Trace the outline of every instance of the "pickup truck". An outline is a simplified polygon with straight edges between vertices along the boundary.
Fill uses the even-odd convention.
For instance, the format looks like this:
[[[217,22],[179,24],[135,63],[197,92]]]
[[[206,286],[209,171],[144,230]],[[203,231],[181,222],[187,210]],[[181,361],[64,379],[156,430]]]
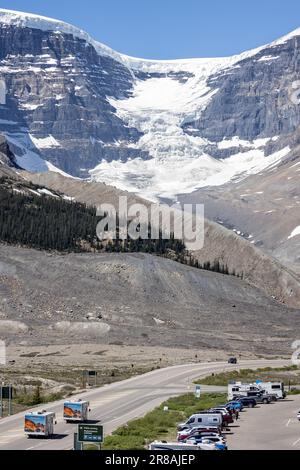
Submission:
[[[252,392],[248,392],[247,395],[248,398],[254,398],[258,404],[259,403],[268,404],[272,402],[272,398],[271,395],[263,393]]]

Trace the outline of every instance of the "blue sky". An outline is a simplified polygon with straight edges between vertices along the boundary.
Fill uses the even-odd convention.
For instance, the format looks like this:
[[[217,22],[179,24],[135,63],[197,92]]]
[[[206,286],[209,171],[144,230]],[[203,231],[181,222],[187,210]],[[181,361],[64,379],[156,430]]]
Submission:
[[[0,7],[35,13],[60,19],[76,25],[87,31],[96,39],[123,53],[139,57],[163,59],[170,58],[207,57],[230,55],[267,43],[283,35],[300,26],[300,0],[156,0],[85,0],[80,2],[76,0],[0,0]]]

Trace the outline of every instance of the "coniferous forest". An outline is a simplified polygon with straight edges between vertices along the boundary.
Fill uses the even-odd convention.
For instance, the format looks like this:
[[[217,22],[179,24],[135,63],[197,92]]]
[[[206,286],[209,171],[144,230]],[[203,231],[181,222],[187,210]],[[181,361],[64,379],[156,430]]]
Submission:
[[[201,264],[187,251],[183,242],[177,239],[171,234],[170,239],[163,239],[162,233],[158,239],[151,239],[151,225],[148,226],[148,239],[139,238],[135,239],[120,240],[118,236],[118,226],[116,239],[103,242],[97,238],[96,229],[100,217],[96,215],[96,208],[78,202],[67,200],[58,195],[51,196],[38,193],[39,187],[28,182],[25,190],[14,188],[7,184],[6,178],[0,178],[0,242],[44,250],[51,250],[61,252],[138,252],[151,253],[167,257],[179,262],[197,268],[227,274],[237,275],[233,273],[229,273],[228,268],[216,260],[212,263],[208,262]]]
[[[30,193],[6,187],[0,184],[0,241],[43,250],[74,251],[145,252],[163,254],[170,250],[180,254],[185,248],[183,243],[173,237],[164,240],[161,235],[157,240],[139,238],[135,240],[129,238],[124,241],[118,239],[103,243],[97,238],[96,231],[97,224],[101,218],[96,215],[96,208],[78,202],[68,201],[60,197],[51,197],[47,195],[34,193],[35,189],[29,188]],[[149,225],[149,236],[152,228]]]

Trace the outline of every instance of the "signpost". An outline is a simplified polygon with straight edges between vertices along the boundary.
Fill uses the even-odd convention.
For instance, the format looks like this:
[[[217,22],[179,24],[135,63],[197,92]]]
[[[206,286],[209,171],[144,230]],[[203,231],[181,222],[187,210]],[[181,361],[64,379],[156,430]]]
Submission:
[[[200,398],[201,394],[201,386],[197,384],[196,383],[195,390],[195,396],[196,398]]]
[[[100,425],[78,424],[78,429],[77,436],[78,442],[97,443],[103,443],[103,427],[104,426]]]
[[[95,370],[88,370],[87,372],[88,378],[88,382],[90,386],[90,377],[94,377],[94,385],[97,385],[97,371]]]
[[[8,415],[10,416],[12,413],[12,403],[13,393],[13,389],[11,385],[7,386],[0,385],[0,417],[3,417],[3,399],[7,399],[8,401]]]

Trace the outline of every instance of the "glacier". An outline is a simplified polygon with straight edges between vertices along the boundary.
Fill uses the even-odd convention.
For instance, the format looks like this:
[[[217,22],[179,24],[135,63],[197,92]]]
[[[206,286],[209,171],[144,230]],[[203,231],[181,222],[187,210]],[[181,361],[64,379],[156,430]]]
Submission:
[[[278,47],[300,36],[300,28],[270,44],[230,57],[168,60],[156,60],[137,58],[122,54],[95,40],[85,31],[61,21],[32,14],[0,9],[0,24],[9,27],[38,29],[44,32],[50,31],[58,36],[67,35],[77,38],[92,46],[99,56],[111,59],[124,67],[131,81],[129,91],[119,95],[114,90],[106,92],[105,101],[112,109],[111,113],[125,129],[135,129],[138,137],[122,139],[122,131],[110,142],[96,135],[89,135],[90,144],[102,149],[120,149],[120,155],[125,154],[124,158],[108,158],[105,152],[92,164],[85,162],[90,179],[107,183],[138,194],[152,200],[163,199],[175,199],[178,194],[189,193],[201,187],[221,185],[229,181],[238,181],[252,174],[271,168],[286,157],[291,150],[287,142],[276,148],[276,143],[280,141],[278,133],[270,132],[256,138],[247,139],[238,134],[224,135],[222,139],[212,139],[201,134],[195,123],[201,122],[203,114],[220,93],[219,82],[224,76],[229,77],[240,70],[247,61],[266,68],[274,67],[281,59],[277,52]],[[16,154],[17,164],[30,171],[57,171],[69,176],[68,172],[47,160],[43,155],[59,155],[60,149],[64,150],[64,140],[48,130],[43,135],[35,135],[29,128],[16,132],[4,131]],[[37,76],[43,71],[47,77],[64,74],[64,68],[69,67],[74,76],[74,94],[77,100],[87,96],[86,82],[76,79],[76,56],[70,54],[58,60],[46,50],[35,59],[30,53],[24,56],[19,68],[17,54],[15,67],[4,61],[0,65],[0,102],[5,103],[6,86],[3,76],[26,72],[32,76]],[[23,112],[39,115],[43,102],[30,97],[22,99],[18,106]],[[55,100],[56,109],[64,106],[64,95],[58,91],[51,99]],[[105,75],[109,77],[109,70],[103,68],[101,81]],[[44,121],[38,121],[39,134]],[[16,128],[17,122],[10,121]],[[273,150],[266,152],[267,147]]]

